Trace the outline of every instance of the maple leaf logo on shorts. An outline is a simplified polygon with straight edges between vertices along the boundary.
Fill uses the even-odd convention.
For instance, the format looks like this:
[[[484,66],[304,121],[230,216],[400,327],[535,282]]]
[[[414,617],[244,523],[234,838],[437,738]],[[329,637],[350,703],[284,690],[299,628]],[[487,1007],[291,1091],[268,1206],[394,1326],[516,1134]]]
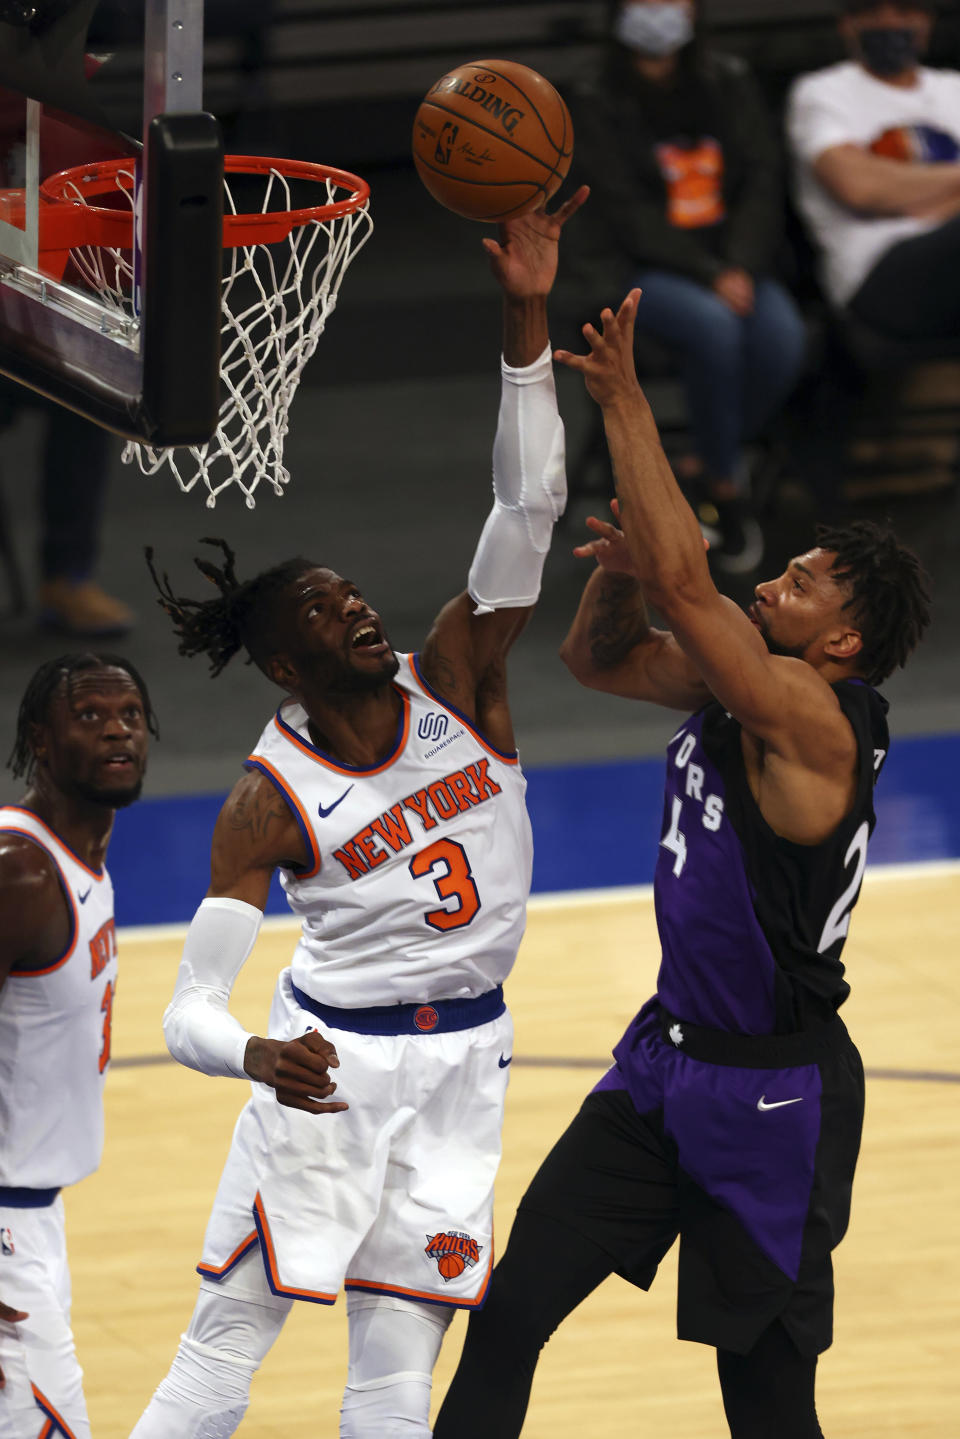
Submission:
[[[445,1282],[449,1282],[463,1273],[467,1267],[473,1267],[478,1261],[482,1248],[470,1235],[456,1231],[449,1231],[427,1236],[428,1242],[424,1251],[427,1256],[437,1262],[438,1270]]]

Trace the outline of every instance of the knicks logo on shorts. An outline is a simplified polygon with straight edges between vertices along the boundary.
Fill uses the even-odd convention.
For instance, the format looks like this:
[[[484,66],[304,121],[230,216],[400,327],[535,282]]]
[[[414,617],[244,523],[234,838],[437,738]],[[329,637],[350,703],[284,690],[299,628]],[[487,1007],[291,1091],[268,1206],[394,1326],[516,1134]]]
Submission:
[[[15,1248],[13,1240],[12,1232],[8,1227],[0,1228],[0,1251],[5,1256],[12,1256],[15,1252]]]
[[[439,1022],[439,1016],[435,1008],[428,1004],[417,1009],[413,1017],[413,1022],[417,1029],[423,1032],[428,1032],[436,1028]]]
[[[461,1232],[451,1231],[428,1236],[428,1243],[423,1252],[430,1258],[436,1261],[440,1275],[448,1282],[460,1276],[467,1267],[474,1267],[478,1261],[482,1248],[472,1237]]]

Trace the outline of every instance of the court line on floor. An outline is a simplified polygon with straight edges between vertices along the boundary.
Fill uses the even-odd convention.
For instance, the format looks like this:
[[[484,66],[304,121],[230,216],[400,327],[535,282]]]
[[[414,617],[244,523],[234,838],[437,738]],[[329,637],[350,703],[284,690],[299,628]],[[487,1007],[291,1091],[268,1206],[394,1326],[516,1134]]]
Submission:
[[[611,1066],[611,1058],[534,1056],[514,1055],[513,1063],[517,1068],[586,1070],[591,1069],[601,1073]],[[877,1079],[914,1082],[960,1084],[960,1074],[947,1071],[901,1070],[890,1068],[867,1068],[865,1074],[867,1079]],[[171,1055],[163,1053],[115,1057],[111,1061],[111,1067],[127,1069],[142,1068],[175,1063]]]
[[[532,911],[557,910],[595,905],[625,905],[652,899],[654,886],[649,885],[619,886],[607,888],[537,893],[530,896],[527,907]],[[948,859],[905,864],[875,865],[866,867],[864,884],[868,886],[908,880],[955,877],[960,876],[960,859]],[[172,924],[123,926],[118,929],[118,940],[140,942],[184,939],[188,925],[185,921]],[[261,932],[281,932],[299,933],[300,921],[292,915],[267,915],[262,922]]]

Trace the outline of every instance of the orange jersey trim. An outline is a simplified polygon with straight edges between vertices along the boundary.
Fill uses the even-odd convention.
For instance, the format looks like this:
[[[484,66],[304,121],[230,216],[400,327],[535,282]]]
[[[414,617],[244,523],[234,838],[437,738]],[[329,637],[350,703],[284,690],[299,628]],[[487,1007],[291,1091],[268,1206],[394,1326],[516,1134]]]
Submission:
[[[217,1279],[221,1278],[258,1240],[257,1230],[255,1228],[235,1249],[223,1264],[218,1266],[201,1262],[196,1267],[201,1274]]]
[[[248,758],[247,763],[264,771],[281,792],[297,819],[312,860],[311,866],[305,869],[295,871],[297,879],[313,878],[321,870],[322,858],[309,818],[298,797],[271,763],[254,752]]]
[[[106,876],[106,871],[102,868],[98,871],[92,869],[38,816],[33,812],[21,806],[7,805],[2,808],[25,815],[40,826],[49,837],[61,848],[97,883],[102,883]],[[0,824],[0,830],[13,828]],[[15,829],[14,832],[23,832]]]
[[[76,1439],[74,1432],[42,1392],[31,1382],[31,1387],[36,1403],[47,1416],[49,1421],[58,1426],[65,1439]],[[44,1434],[50,1432],[49,1426],[37,1439],[44,1439]]]
[[[318,764],[339,774],[364,778],[374,776],[391,767],[404,751],[408,739],[410,723],[410,698],[405,692],[397,688],[402,701],[402,714],[399,734],[393,750],[381,764],[368,768],[347,766],[339,764],[306,742],[288,725],[282,719],[279,711],[274,717],[274,725],[282,737]]]
[[[422,1291],[391,1284],[381,1281],[363,1280],[346,1278],[345,1285],[346,1290],[365,1290],[389,1294],[416,1301],[425,1301],[444,1306],[460,1308],[479,1308],[484,1302],[489,1285],[493,1264],[492,1251],[480,1291],[473,1299],[447,1298],[439,1291]]]
[[[259,1234],[265,1266],[270,1287],[276,1295],[331,1305],[336,1302],[337,1295],[284,1285],[279,1279],[274,1246],[261,1196],[258,1190],[255,1198],[253,1208]]]
[[[71,925],[71,937],[67,949],[54,963],[41,969],[10,969],[9,978],[31,979],[51,974],[63,966],[70,958],[76,947],[79,931],[79,919],[73,895],[56,853],[47,848],[37,837],[29,831],[12,826],[5,826],[0,832],[20,834],[42,851],[54,864],[58,880],[66,901]],[[90,875],[94,872],[87,870]]]
[[[503,763],[509,765],[519,765],[519,755],[515,750],[512,755],[498,750],[482,735],[471,720],[461,711],[446,701],[435,691],[426,682],[419,674],[416,662],[417,656],[411,655],[406,656],[411,675],[417,686],[428,699],[440,705],[467,728],[469,732],[488,753]]]

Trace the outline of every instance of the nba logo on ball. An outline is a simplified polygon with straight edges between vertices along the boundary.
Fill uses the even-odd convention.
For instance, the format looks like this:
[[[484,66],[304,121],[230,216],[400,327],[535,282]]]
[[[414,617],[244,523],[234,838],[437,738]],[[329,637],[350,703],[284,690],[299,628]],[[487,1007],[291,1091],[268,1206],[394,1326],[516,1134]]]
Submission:
[[[436,1261],[440,1275],[447,1282],[459,1277],[467,1267],[473,1267],[478,1261],[482,1248],[470,1235],[457,1231],[449,1231],[427,1236],[428,1243],[424,1251],[428,1258]]]
[[[509,61],[471,61],[442,76],[431,88],[418,109],[413,128],[413,159],[424,186],[443,206],[468,219],[497,222],[523,214],[542,205],[556,192],[568,172],[573,152],[573,126],[565,102],[548,80],[528,67]]]

